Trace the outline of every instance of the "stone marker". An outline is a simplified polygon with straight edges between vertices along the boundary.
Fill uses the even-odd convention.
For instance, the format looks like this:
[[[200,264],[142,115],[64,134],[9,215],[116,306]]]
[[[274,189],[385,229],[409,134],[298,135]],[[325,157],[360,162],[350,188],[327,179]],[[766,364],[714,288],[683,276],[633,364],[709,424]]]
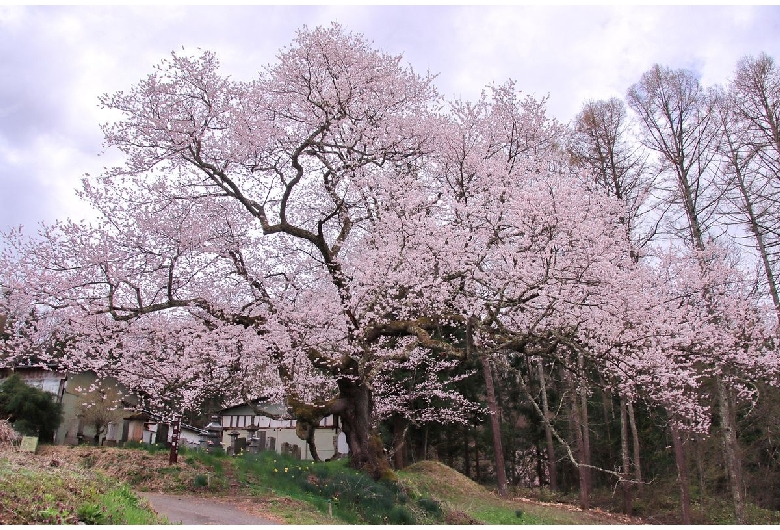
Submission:
[[[21,441],[20,450],[22,451],[36,453],[38,445],[38,437],[28,436],[23,436]]]

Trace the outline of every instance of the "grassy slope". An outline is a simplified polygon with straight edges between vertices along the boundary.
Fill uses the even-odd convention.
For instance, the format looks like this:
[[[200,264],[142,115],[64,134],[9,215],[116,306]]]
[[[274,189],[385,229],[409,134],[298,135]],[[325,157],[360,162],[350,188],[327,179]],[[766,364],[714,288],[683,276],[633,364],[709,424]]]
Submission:
[[[628,524],[637,521],[621,516],[592,510],[587,513],[568,505],[546,504],[523,499],[503,499],[454,470],[439,462],[431,461],[424,461],[415,464],[398,473],[400,480],[411,490],[440,501],[445,509],[451,513],[450,518],[453,523],[467,523],[470,519],[477,523],[492,524]]]
[[[126,485],[118,485],[116,481],[104,474],[79,468],[57,460],[7,449],[0,449],[0,524],[74,524],[80,522],[91,524],[159,524],[164,522]]]
[[[59,447],[43,446],[38,455],[17,454],[16,469],[33,469],[28,486],[18,486],[27,494],[38,491],[31,485],[45,482],[54,485],[58,495],[42,493],[38,496],[38,512],[53,507],[68,506],[68,514],[79,508],[86,514],[109,501],[108,494],[130,505],[138,501],[126,499],[129,489],[111,490],[109,486],[121,481],[139,490],[227,497],[240,510],[291,524],[342,524],[376,522],[379,503],[386,503],[390,494],[395,505],[385,506],[385,515],[378,521],[403,521],[411,515],[417,523],[432,524],[609,524],[631,522],[626,518],[594,511],[585,513],[566,505],[547,505],[526,500],[501,498],[457,472],[438,462],[420,462],[398,473],[400,486],[380,486],[346,466],[344,461],[312,465],[267,453],[251,458],[234,459],[195,452],[180,454],[178,465],[168,466],[167,451],[84,447]],[[7,519],[3,522],[57,521],[56,514],[49,520],[39,513],[38,519]],[[112,515],[111,521],[127,521],[128,515]],[[293,480],[292,474],[301,465],[306,471]],[[105,484],[93,492],[89,489],[88,484]],[[356,495],[358,500],[347,501],[349,494]],[[31,464],[20,465],[27,459]]]
[[[25,497],[38,499],[37,514],[14,519],[18,522],[59,520],[57,513],[44,512],[49,508],[61,506],[59,517],[66,519],[81,508],[85,515],[111,500],[103,495],[109,494],[119,498],[109,504],[121,503],[128,490],[118,493],[110,489],[118,480],[140,490],[229,497],[237,507],[248,512],[293,524],[359,523],[368,520],[375,508],[368,503],[364,506],[344,503],[344,488],[364,492],[372,488],[357,472],[348,469],[343,461],[321,464],[306,473],[307,480],[286,480],[285,469],[304,464],[268,454],[254,460],[241,460],[198,453],[182,453],[176,466],[168,466],[167,451],[84,447],[59,447],[43,446],[38,455],[15,453],[14,474],[23,469],[31,476],[27,482],[15,482],[15,488]],[[624,523],[627,519],[595,512],[585,513],[564,505],[545,505],[528,501],[502,499],[455,471],[438,462],[421,462],[399,473],[402,498],[407,496],[402,505],[388,510],[406,510],[392,515],[403,518],[408,511],[420,523],[556,524],[607,523]],[[43,483],[52,486],[56,492],[46,492],[34,486]],[[322,486],[322,492],[311,486],[314,482]],[[112,515],[113,520],[121,519],[127,515]],[[3,522],[13,522],[10,512]],[[5,462],[6,477],[11,470]],[[332,484],[328,491],[325,486],[328,481]],[[94,517],[108,517],[97,512]]]
[[[403,520],[410,515],[420,524],[460,523],[517,524],[624,524],[642,521],[595,510],[584,512],[568,504],[538,502],[520,498],[503,499],[439,462],[419,462],[398,473],[400,487],[379,493],[373,482],[346,467],[344,461],[319,464],[293,480],[298,467],[312,465],[268,453],[252,458],[231,458],[194,452],[182,452],[177,465],[168,466],[168,453],[164,450],[42,446],[37,455],[0,449],[0,523],[51,522],[74,522],[81,515],[82,519],[130,524],[134,521],[151,523],[148,507],[138,502],[129,487],[117,488],[117,480],[137,490],[222,497],[244,511],[291,524],[346,524],[370,521],[381,503],[393,502],[379,521]],[[648,521],[673,523],[677,520],[678,507],[675,493],[665,497],[654,494],[655,503],[643,507]],[[730,507],[711,504],[695,507],[698,523],[730,522]],[[780,512],[759,511],[750,506],[749,515],[752,522],[765,524],[779,522]],[[98,509],[106,504],[117,507],[112,513]],[[364,499],[346,502],[350,494]],[[659,491],[675,491],[672,485]]]

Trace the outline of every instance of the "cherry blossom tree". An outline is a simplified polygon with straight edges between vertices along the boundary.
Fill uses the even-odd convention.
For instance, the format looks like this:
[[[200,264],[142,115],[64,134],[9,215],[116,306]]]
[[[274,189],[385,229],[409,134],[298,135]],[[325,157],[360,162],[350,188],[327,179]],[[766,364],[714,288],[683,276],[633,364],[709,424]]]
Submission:
[[[216,58],[208,52],[197,58],[174,56],[129,92],[103,98],[104,107],[122,112],[126,118],[105,128],[106,142],[127,154],[126,164],[86,181],[82,195],[101,215],[96,227],[66,223],[43,230],[41,243],[15,241],[23,284],[39,286],[29,292],[9,278],[11,291],[30,293],[30,304],[48,306],[51,324],[71,339],[66,362],[100,371],[123,372],[129,387],[143,387],[150,396],[171,399],[168,390],[177,389],[176,405],[191,404],[241,374],[250,376],[244,383],[287,396],[322,415],[340,414],[354,464],[379,474],[379,455],[370,443],[374,405],[371,373],[400,346],[381,339],[390,333],[371,321],[370,304],[376,292],[353,281],[350,261],[360,258],[361,244],[383,207],[373,187],[399,191],[395,176],[411,174],[427,152],[438,101],[431,78],[418,76],[398,58],[373,50],[362,37],[348,34],[336,26],[304,31],[255,82],[241,83],[219,76]],[[431,323],[401,323],[415,333],[426,335]]]
[[[236,81],[221,75],[216,57],[208,52],[195,57],[174,54],[132,89],[102,98],[103,105],[123,116],[104,128],[107,145],[125,153],[125,164],[85,178],[81,197],[97,211],[93,224],[65,222],[42,228],[36,239],[9,232],[0,261],[10,323],[35,307],[36,321],[28,341],[55,341],[61,346],[50,353],[64,366],[113,377],[161,411],[174,415],[216,396],[245,401],[260,397],[285,400],[297,418],[311,426],[330,413],[340,415],[354,465],[381,477],[387,468],[375,428],[379,419],[399,414],[411,421],[463,421],[475,407],[454,389],[450,372],[460,360],[473,357],[484,366],[502,367],[512,355],[548,356],[580,378],[584,362],[593,365],[625,393],[642,393],[688,419],[699,414],[698,401],[687,392],[693,376],[669,351],[677,321],[667,318],[649,267],[632,259],[630,239],[621,220],[625,205],[592,186],[593,174],[573,168],[561,145],[566,129],[545,115],[544,102],[520,95],[512,82],[488,88],[478,102],[442,102],[430,76],[419,76],[399,58],[376,50],[364,38],[336,26],[306,30],[251,82]]]

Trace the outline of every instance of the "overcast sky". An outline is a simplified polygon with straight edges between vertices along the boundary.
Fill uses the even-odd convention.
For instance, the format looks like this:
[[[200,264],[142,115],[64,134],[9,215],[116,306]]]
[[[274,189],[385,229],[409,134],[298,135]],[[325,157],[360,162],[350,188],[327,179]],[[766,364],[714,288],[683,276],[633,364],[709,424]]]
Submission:
[[[40,221],[85,217],[73,193],[84,173],[99,173],[102,167],[118,160],[112,152],[103,156],[100,124],[112,118],[98,107],[98,95],[127,89],[151,71],[151,67],[174,50],[203,48],[216,52],[226,73],[247,81],[264,65],[274,61],[277,50],[291,42],[297,28],[339,22],[349,30],[359,32],[387,53],[400,54],[417,70],[438,73],[437,85],[443,96],[475,99],[485,85],[515,79],[520,90],[541,97],[549,94],[549,112],[564,123],[573,118],[585,100],[620,96],[654,63],[697,71],[704,85],[727,83],[739,58],[764,52],[780,60],[780,6],[714,7],[655,6],[651,7],[427,7],[405,6],[375,7],[181,7],[0,7],[0,231],[23,224],[27,233],[35,232]]]

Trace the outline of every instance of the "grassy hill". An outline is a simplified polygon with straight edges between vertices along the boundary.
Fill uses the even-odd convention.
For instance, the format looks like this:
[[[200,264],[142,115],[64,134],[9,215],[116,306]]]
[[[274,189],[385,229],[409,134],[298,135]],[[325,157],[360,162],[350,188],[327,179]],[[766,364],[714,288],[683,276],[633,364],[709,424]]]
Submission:
[[[595,510],[584,512],[576,507],[563,504],[541,502],[518,498],[502,498],[456,471],[439,462],[433,461],[423,461],[408,467],[398,473],[400,480],[410,492],[416,492],[439,501],[453,524],[467,524],[471,522],[482,524],[628,524],[640,522],[636,519]]]

